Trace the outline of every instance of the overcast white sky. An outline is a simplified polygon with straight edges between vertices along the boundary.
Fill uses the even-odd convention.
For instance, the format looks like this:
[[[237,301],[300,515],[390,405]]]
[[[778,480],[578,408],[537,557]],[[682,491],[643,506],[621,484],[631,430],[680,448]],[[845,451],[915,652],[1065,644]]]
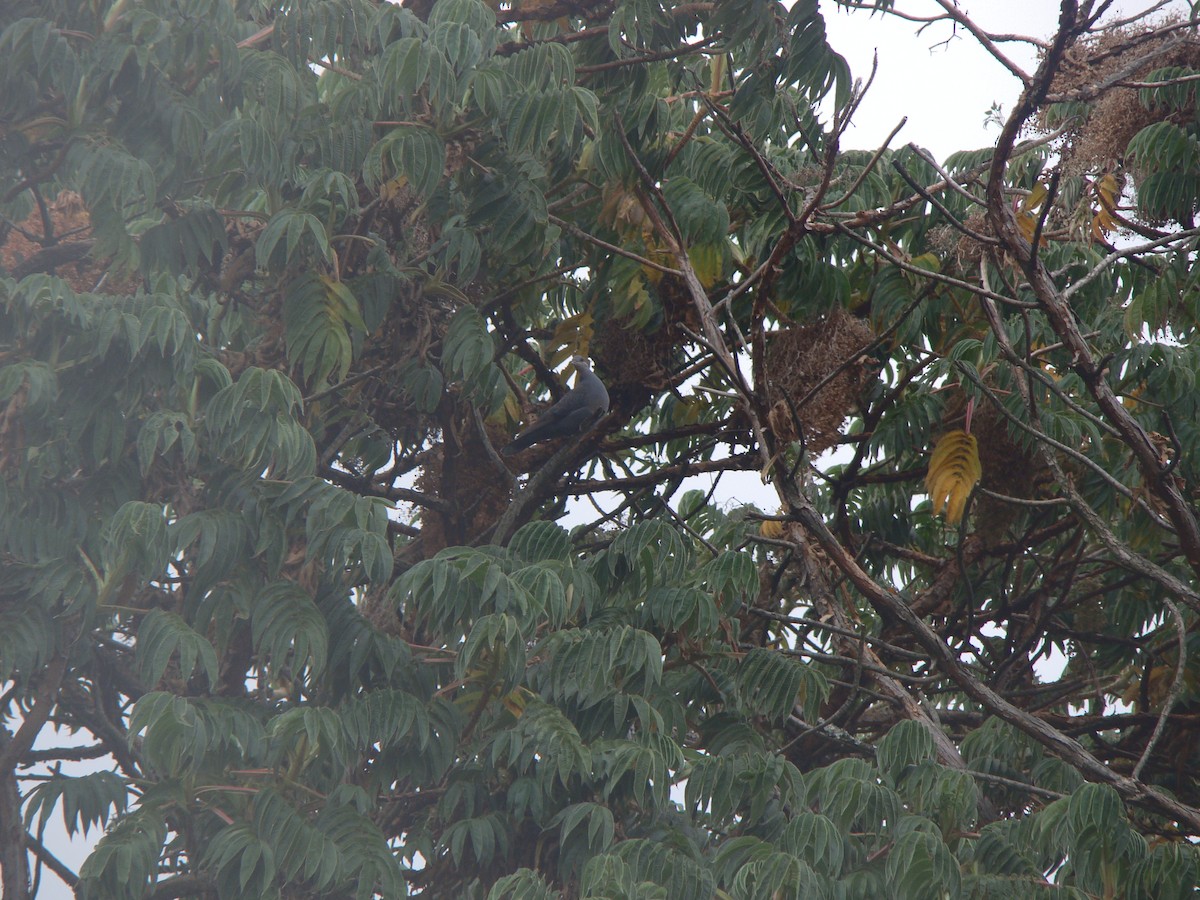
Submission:
[[[875,149],[904,115],[909,121],[893,142],[895,148],[911,141],[930,150],[940,159],[957,150],[980,148],[993,142],[997,132],[984,126],[985,116],[994,102],[1008,112],[1019,92],[1019,82],[966,34],[956,34],[948,24],[938,23],[918,33],[919,25],[885,16],[839,10],[830,0],[822,0],[820,7],[825,16],[830,45],[846,57],[855,78],[867,79],[874,55],[878,54],[878,74],[843,144],[846,148]],[[959,7],[986,30],[1045,38],[1053,31],[1059,9],[1056,0],[960,0]],[[767,511],[774,508],[774,493],[765,488],[754,472],[723,477],[719,496],[728,503],[755,502]],[[87,853],[82,841],[68,842],[60,827],[57,834],[46,833],[47,844],[75,871]],[[45,868],[38,900],[69,900],[73,893]],[[1036,64],[1033,48],[1023,44],[1004,44],[1005,53],[1028,70]],[[898,7],[916,15],[932,15],[940,10],[932,0],[898,0]],[[1119,3],[1126,14],[1149,8],[1152,3]],[[707,489],[711,482],[704,476],[688,486]],[[1188,5],[1181,0],[1171,5],[1185,12]],[[93,831],[89,845],[99,836]]]
[[[977,149],[993,142],[997,129],[984,129],[985,114],[994,102],[1009,112],[1020,90],[1017,79],[983,50],[972,36],[942,21],[920,30],[920,24],[878,14],[841,10],[828,0],[822,0],[820,8],[825,17],[829,44],[846,58],[855,78],[868,79],[874,54],[878,54],[878,74],[853,122],[846,145],[858,149],[875,149],[904,115],[909,121],[892,144],[899,147],[911,141],[928,149],[940,160],[956,150]],[[984,30],[1045,38],[1055,30],[1059,4],[1053,0],[962,0],[959,7]],[[1001,47],[1008,57],[1030,72],[1036,65],[1035,49],[1026,43],[1006,43]],[[899,1],[896,6],[913,15],[932,16],[941,10],[933,0]]]

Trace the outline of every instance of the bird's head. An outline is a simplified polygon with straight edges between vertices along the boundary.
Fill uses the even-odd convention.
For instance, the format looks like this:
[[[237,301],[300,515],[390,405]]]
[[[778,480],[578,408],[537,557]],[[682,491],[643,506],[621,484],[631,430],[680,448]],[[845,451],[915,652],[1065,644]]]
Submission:
[[[588,357],[580,355],[574,355],[571,359],[572,365],[577,369],[586,369],[590,371],[591,365]]]

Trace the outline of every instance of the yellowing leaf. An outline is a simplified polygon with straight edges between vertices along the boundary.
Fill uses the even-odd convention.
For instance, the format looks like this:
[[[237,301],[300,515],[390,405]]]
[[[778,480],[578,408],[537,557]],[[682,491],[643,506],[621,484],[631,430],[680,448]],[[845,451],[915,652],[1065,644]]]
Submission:
[[[1022,201],[1021,208],[1023,212],[1031,212],[1039,208],[1045,200],[1048,194],[1048,189],[1043,183],[1039,182]]]
[[[675,262],[673,255],[658,239],[648,222],[642,233],[642,239],[645,249],[645,256],[652,261],[667,266],[673,266]],[[643,265],[642,272],[648,282],[656,287],[661,281],[664,273],[658,269]]]
[[[379,192],[382,199],[388,201],[394,199],[408,184],[408,177],[401,175],[389,180],[380,186]]]
[[[1094,239],[1099,240],[1103,240],[1107,234],[1116,229],[1116,221],[1106,212],[1102,210],[1093,217],[1091,225],[1091,234]]]
[[[1021,234],[1028,242],[1032,243],[1037,227],[1042,215],[1040,208],[1047,198],[1048,190],[1045,185],[1039,182],[1027,196],[1020,202],[1016,215],[1016,223]],[[1039,246],[1046,246],[1045,236],[1039,236]]]
[[[636,194],[628,190],[622,183],[613,181],[604,187],[601,211],[598,217],[599,221],[615,230],[623,241],[641,232],[647,223],[644,209]]]
[[[1039,219],[1039,216],[1032,213],[1022,213],[1017,216],[1016,220],[1019,231],[1026,241],[1032,243]],[[1044,235],[1039,235],[1039,246],[1046,246],[1047,241]]]
[[[932,502],[934,515],[940,514],[944,507],[947,522],[953,525],[960,521],[968,498],[982,473],[976,437],[958,429],[944,434],[935,445],[926,476],[926,486]]]
[[[621,289],[613,288],[614,305],[616,312],[620,315],[633,316],[633,321],[629,324],[633,327],[642,327],[649,321],[649,314],[653,309],[649,294],[641,277],[634,276]],[[661,280],[661,272],[657,276]]]
[[[705,398],[696,394],[692,394],[683,401],[675,406],[672,417],[672,425],[679,426],[694,425],[702,419],[704,412],[708,409],[709,405]]]
[[[1097,180],[1093,187],[1099,203],[1099,209],[1093,217],[1091,227],[1092,236],[1098,240],[1102,239],[1105,235],[1117,229],[1117,223],[1115,218],[1116,206],[1120,190],[1120,185],[1115,175],[1110,173]]]
[[[1095,188],[1098,199],[1102,208],[1110,214],[1115,211],[1120,188],[1118,180],[1114,174],[1108,173],[1096,182]]]
[[[569,19],[565,16],[560,16],[553,19],[544,18],[539,14],[532,18],[527,18],[522,24],[522,33],[527,41],[533,41],[535,37],[535,25],[541,22],[552,21],[559,27],[561,32],[569,29]],[[513,9],[528,13],[539,13],[543,10],[553,9],[555,5],[554,0],[516,0],[512,3]],[[501,4],[497,3],[492,8],[498,10]]]
[[[499,410],[494,413],[485,420],[490,424],[519,423],[521,418],[521,410],[520,405],[516,397],[511,392],[506,394],[504,401]]]
[[[777,520],[763,520],[760,525],[760,536],[770,539],[782,539],[784,535],[784,523]]]
[[[500,698],[500,702],[509,713],[515,718],[520,718],[524,711],[530,692],[523,688],[517,688]]]
[[[689,248],[688,255],[692,266],[703,287],[707,289],[712,287],[723,273],[724,256],[722,247],[714,244],[698,244]]]
[[[911,259],[911,264],[927,271],[935,272],[940,272],[941,268],[941,262],[935,253],[925,253]]]
[[[555,368],[574,355],[590,356],[590,346],[594,331],[594,319],[590,309],[579,314],[564,319],[556,326],[551,343],[556,349],[549,356],[547,361],[551,368]]]

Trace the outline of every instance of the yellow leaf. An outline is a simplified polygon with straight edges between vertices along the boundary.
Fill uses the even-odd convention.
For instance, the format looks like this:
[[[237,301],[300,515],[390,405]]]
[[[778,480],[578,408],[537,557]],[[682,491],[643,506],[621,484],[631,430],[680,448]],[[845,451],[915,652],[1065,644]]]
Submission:
[[[721,246],[713,244],[698,244],[689,248],[688,254],[692,267],[703,287],[709,289],[715,284],[723,272],[724,257]]]
[[[674,261],[672,253],[661,244],[648,222],[646,227],[642,231],[642,241],[645,248],[645,256],[652,261],[667,266],[673,266]],[[656,286],[661,282],[664,273],[658,269],[643,265],[641,269],[644,276],[651,285]]]
[[[1023,200],[1021,204],[1022,211],[1027,212],[1031,212],[1040,207],[1048,195],[1048,189],[1043,183],[1038,182],[1030,192]]]
[[[590,345],[594,332],[594,319],[590,309],[561,321],[556,327],[550,343],[556,348],[546,361],[551,368],[555,368],[574,355],[590,356]]]
[[[1093,186],[1099,205],[1099,209],[1093,217],[1091,229],[1093,237],[1099,240],[1109,233],[1117,229],[1117,223],[1115,217],[1117,203],[1120,191],[1120,185],[1115,175],[1110,172],[1095,182]]]
[[[518,688],[500,698],[500,702],[509,713],[515,718],[520,718],[524,711],[527,701],[527,696],[530,692],[522,688]]]
[[[1048,188],[1039,181],[1019,205],[1016,216],[1016,222],[1019,230],[1026,241],[1032,243],[1038,223],[1041,219],[1041,207],[1048,197]],[[1045,246],[1047,242],[1045,236],[1039,236],[1039,246]]]
[[[1098,199],[1103,210],[1110,214],[1115,211],[1120,188],[1118,180],[1114,174],[1108,173],[1096,182],[1095,187]]]
[[[1017,225],[1020,232],[1027,242],[1032,243],[1039,219],[1039,216],[1031,213],[1021,213],[1016,218]],[[1044,235],[1039,235],[1039,246],[1047,246],[1047,240]]]
[[[941,262],[935,253],[925,253],[911,259],[911,264],[924,270],[938,273],[941,269]]]
[[[521,418],[521,410],[520,405],[517,399],[512,393],[508,393],[505,397],[504,401],[500,409],[495,413],[487,418],[486,421],[491,424],[516,423],[520,422]]]
[[[709,90],[711,94],[715,95],[719,93],[724,89],[725,65],[726,58],[724,54],[717,54],[710,58],[710,81]]]
[[[693,395],[686,398],[681,402],[674,405],[671,414],[671,424],[676,427],[696,424],[701,419],[702,415],[708,408],[709,404],[701,397]]]
[[[976,437],[958,429],[944,434],[935,445],[926,476],[926,486],[932,502],[934,515],[940,514],[944,506],[947,522],[953,525],[960,521],[968,498],[982,473]]]
[[[1091,225],[1091,234],[1094,239],[1098,241],[1103,240],[1107,234],[1115,229],[1115,222],[1110,215],[1102,210],[1093,217]]]
[[[380,195],[383,200],[389,201],[399,194],[408,183],[408,177],[401,175],[386,182],[380,186]]]
[[[760,525],[760,536],[770,539],[782,539],[784,535],[784,523],[777,520],[763,520]]]

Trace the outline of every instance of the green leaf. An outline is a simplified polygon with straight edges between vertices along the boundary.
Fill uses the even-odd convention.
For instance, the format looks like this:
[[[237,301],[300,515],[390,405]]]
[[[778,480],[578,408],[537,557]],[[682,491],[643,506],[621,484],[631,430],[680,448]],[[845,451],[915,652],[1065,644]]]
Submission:
[[[731,884],[731,895],[739,900],[765,900],[780,896],[796,896],[811,897],[824,895],[823,885],[811,868],[804,862],[791,855],[780,853],[763,853],[740,869]]]
[[[331,794],[331,802],[323,806],[315,824],[331,839],[347,862],[343,875],[347,886],[342,896],[352,896],[357,900],[368,900],[377,893],[389,897],[405,896],[408,892],[397,859],[377,826],[345,798],[349,786],[343,786]]]
[[[256,259],[258,266],[265,269],[282,270],[288,266],[301,264],[304,254],[315,250],[323,261],[330,262],[332,258],[328,236],[324,227],[317,217],[309,213],[298,210],[286,209],[274,215],[260,234],[256,243]],[[302,253],[296,253],[299,247]]]
[[[189,626],[185,620],[171,612],[156,609],[149,612],[143,619],[138,631],[138,656],[142,679],[148,684],[156,684],[162,677],[172,657],[178,655],[180,676],[185,680],[191,677],[198,664],[202,665],[210,684],[216,684],[219,674],[219,666],[215,650],[210,642]]]
[[[267,788],[256,796],[254,806],[254,832],[262,836],[270,847],[280,875],[285,881],[299,884],[308,883],[320,891],[332,884],[347,867],[347,863],[337,845],[310,822],[293,806],[276,791]]]
[[[140,260],[143,273],[148,274],[159,272],[196,272],[202,265],[212,267],[219,263],[228,246],[224,221],[214,208],[198,207],[186,211],[178,217],[170,218],[146,230],[140,240]]]
[[[162,505],[131,500],[125,503],[116,511],[107,527],[106,558],[112,570],[122,573],[128,567],[153,578],[164,573],[171,551],[167,511]]]
[[[718,610],[710,594],[695,588],[654,587],[647,594],[643,608],[645,618],[665,632],[685,632],[688,637],[695,639],[715,634],[719,624]]]
[[[555,900],[557,894],[532,869],[522,868],[497,880],[487,895],[487,900]]]
[[[47,822],[55,807],[61,803],[63,820],[67,833],[73,837],[79,831],[86,837],[93,826],[105,827],[110,819],[125,812],[129,800],[130,784],[125,778],[115,772],[95,771],[76,777],[59,773],[35,786],[28,796],[24,816],[25,827],[29,828],[36,818],[39,831]]]
[[[444,386],[444,379],[439,371],[429,366],[412,367],[404,377],[404,385],[406,393],[412,397],[418,410],[424,413],[434,413],[442,399]]]
[[[401,125],[390,130],[371,150],[364,171],[368,184],[375,189],[389,179],[403,178],[419,197],[428,199],[441,181],[445,162],[445,144],[431,128],[415,125]]]
[[[212,450],[246,471],[259,474],[268,469],[281,478],[293,478],[312,472],[316,463],[315,447],[311,436],[294,417],[302,402],[300,391],[284,372],[251,367],[241,373],[238,379],[219,390],[206,404],[204,420],[206,434],[213,440]]]
[[[736,609],[739,604],[749,603],[759,592],[759,581],[758,570],[750,554],[736,551],[725,551],[704,565],[700,574],[707,589],[712,592],[723,612],[730,612]]]
[[[225,895],[267,895],[277,873],[273,850],[249,824],[237,823],[220,830],[206,847],[204,859],[215,870],[218,883]]]
[[[286,670],[298,674],[308,667],[313,677],[318,677],[325,666],[328,643],[326,624],[318,608],[309,595],[297,585],[290,582],[278,582],[263,591],[255,600],[251,622],[253,642],[269,671],[279,678]]]
[[[305,273],[288,284],[284,293],[284,319],[287,336],[289,356],[313,383],[320,383],[331,377],[335,380],[344,379],[353,360],[352,330],[365,330],[355,297],[346,285],[326,277]]]
[[[460,75],[473,69],[483,56],[484,50],[479,34],[465,23],[457,21],[439,21],[431,26],[428,41],[434,46],[441,50],[456,73]]]
[[[583,802],[565,807],[546,824],[548,828],[558,827],[560,852],[563,857],[563,867],[567,872],[576,871],[594,856],[607,850],[612,843],[615,833],[615,824],[612,812],[606,807],[595,803]]]
[[[86,900],[108,898],[115,900],[133,900],[144,896],[156,872],[156,865],[167,834],[166,821],[160,821],[158,810],[142,809],[118,821],[109,829],[80,869],[76,895]]]
[[[786,717],[799,702],[805,709],[807,717],[823,701],[828,692],[828,686],[824,678],[810,666],[778,652],[754,648],[743,657],[737,677],[744,703],[755,713],[774,719]]]
[[[546,687],[557,698],[573,700],[586,708],[618,690],[641,694],[658,683],[662,676],[662,651],[657,641],[648,633],[624,626],[611,628],[565,629],[552,634],[542,647],[550,659]]]
[[[888,881],[897,900],[925,900],[932,896],[959,897],[961,878],[957,862],[944,843],[936,835],[919,831],[910,831],[897,840],[887,858],[886,867]]]
[[[842,872],[847,856],[847,838],[828,817],[808,810],[803,810],[793,817],[786,827],[779,841],[780,847],[806,862],[814,871],[831,878],[837,878]]]
[[[521,89],[518,81],[506,69],[493,65],[483,65],[473,71],[471,81],[471,95],[481,112],[489,116],[497,116],[507,103],[509,98],[518,93]]]
[[[438,0],[429,14],[428,25],[434,30],[446,24],[460,24],[469,29],[478,40],[485,53],[490,54],[499,35],[495,13],[488,5],[480,0]]]
[[[450,855],[456,866],[468,862],[465,858],[468,846],[470,848],[474,863],[484,866],[492,864],[497,856],[505,856],[508,852],[508,831],[506,821],[497,813],[490,813],[483,816],[460,819],[447,828],[442,837],[442,845],[449,849]]]
[[[575,778],[590,775],[593,765],[593,755],[581,738],[576,728],[560,709],[533,697],[527,703],[514,728],[509,732],[499,735],[491,751],[491,760],[522,772],[534,769],[543,770],[565,787]]]
[[[524,526],[515,533],[508,545],[509,551],[513,556],[529,563],[551,560],[565,560],[570,552],[571,546],[569,535],[562,527],[552,522],[533,522]]]
[[[702,756],[694,761],[689,772],[684,800],[694,815],[704,813],[717,823],[728,821],[736,814],[747,815],[753,820],[759,819],[768,803],[780,800],[785,803],[803,803],[805,792],[800,772],[791,764],[775,755],[761,753],[747,753],[742,755]]]
[[[455,314],[445,337],[443,359],[444,370],[451,379],[473,382],[493,367],[495,350],[492,336],[489,332],[483,318],[474,307],[464,306]]]
[[[919,763],[937,759],[933,739],[926,728],[918,722],[907,719],[897,723],[877,745],[876,761],[881,771],[889,777],[894,785],[903,778],[906,769]]]
[[[482,679],[486,687],[500,696],[508,694],[520,681],[524,673],[526,661],[524,640],[518,623],[512,616],[501,614],[482,616],[473,625],[464,645],[457,658],[455,671],[459,678],[471,677]]]

